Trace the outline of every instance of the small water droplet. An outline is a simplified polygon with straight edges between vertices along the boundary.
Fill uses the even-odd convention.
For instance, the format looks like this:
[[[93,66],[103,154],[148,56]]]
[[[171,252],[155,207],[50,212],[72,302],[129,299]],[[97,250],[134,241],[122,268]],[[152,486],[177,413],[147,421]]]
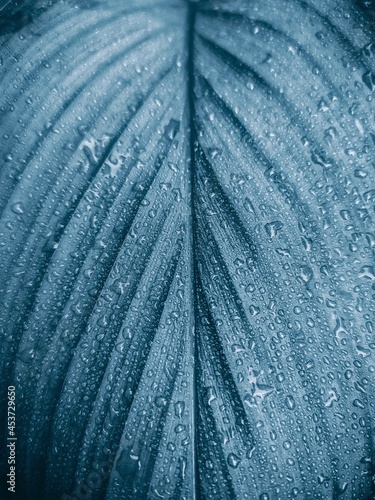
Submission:
[[[227,462],[229,466],[233,468],[237,468],[241,461],[240,457],[239,457],[233,453],[230,453],[227,458]]]
[[[288,409],[293,410],[295,407],[295,401],[292,395],[288,395],[285,400],[286,405]]]
[[[12,212],[18,215],[22,215],[24,212],[24,208],[22,203],[20,202],[16,202],[18,203],[14,203],[11,207]]]

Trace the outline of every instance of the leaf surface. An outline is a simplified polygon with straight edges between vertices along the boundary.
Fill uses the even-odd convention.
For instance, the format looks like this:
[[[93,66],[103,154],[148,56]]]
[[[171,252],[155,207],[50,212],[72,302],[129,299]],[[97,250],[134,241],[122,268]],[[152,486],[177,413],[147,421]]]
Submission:
[[[3,386],[16,385],[19,492],[27,498],[173,498],[242,499],[307,498],[370,498],[374,493],[374,348],[373,291],[375,125],[372,100],[375,84],[372,2],[302,0],[226,1],[69,0],[65,1],[8,2],[1,11],[1,44],[0,189],[1,229],[1,375]]]

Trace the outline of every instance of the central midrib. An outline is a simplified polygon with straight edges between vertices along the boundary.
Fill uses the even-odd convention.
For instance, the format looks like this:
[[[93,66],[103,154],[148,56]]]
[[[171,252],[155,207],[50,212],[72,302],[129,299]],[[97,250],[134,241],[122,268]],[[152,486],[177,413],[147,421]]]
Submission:
[[[200,499],[198,456],[197,422],[198,416],[197,372],[198,350],[196,333],[195,329],[196,321],[197,301],[196,292],[197,277],[196,240],[197,236],[196,231],[196,223],[195,198],[196,194],[195,185],[195,164],[197,141],[195,117],[194,73],[194,46],[195,24],[197,9],[197,3],[193,2],[189,2],[188,6],[187,27],[187,43],[188,47],[187,70],[187,110],[189,114],[189,120],[190,162],[189,166],[190,172],[190,233],[191,257],[192,267],[191,271],[192,301],[193,311],[190,331],[191,337],[190,341],[193,366],[193,378],[192,385],[193,389],[192,400],[191,430],[192,434],[192,462],[193,500]]]

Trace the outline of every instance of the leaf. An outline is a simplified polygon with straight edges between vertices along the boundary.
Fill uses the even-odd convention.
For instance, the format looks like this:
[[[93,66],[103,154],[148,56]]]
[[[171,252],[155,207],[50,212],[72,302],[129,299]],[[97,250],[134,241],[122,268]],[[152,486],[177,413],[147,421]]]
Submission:
[[[372,102],[375,80],[372,2],[329,2],[315,0],[200,1],[39,0],[7,2],[1,10],[1,230],[1,379],[4,387],[16,386],[17,490],[21,498],[135,498],[271,499],[276,498],[371,498],[374,493],[374,347],[373,335],[374,163],[375,133]]]

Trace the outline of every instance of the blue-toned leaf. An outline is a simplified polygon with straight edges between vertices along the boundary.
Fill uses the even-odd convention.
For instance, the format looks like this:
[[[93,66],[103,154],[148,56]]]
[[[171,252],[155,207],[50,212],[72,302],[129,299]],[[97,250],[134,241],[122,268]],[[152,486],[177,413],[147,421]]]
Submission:
[[[20,498],[129,499],[258,499],[317,498],[368,499],[374,497],[374,279],[375,124],[373,99],[375,86],[374,5],[365,1],[277,0],[255,1],[113,0],[4,1],[0,13],[0,75],[2,95],[0,106],[0,260],[1,386],[16,386],[17,492]],[[6,423],[6,391],[2,391],[2,421]],[[2,470],[10,469],[3,457]]]

